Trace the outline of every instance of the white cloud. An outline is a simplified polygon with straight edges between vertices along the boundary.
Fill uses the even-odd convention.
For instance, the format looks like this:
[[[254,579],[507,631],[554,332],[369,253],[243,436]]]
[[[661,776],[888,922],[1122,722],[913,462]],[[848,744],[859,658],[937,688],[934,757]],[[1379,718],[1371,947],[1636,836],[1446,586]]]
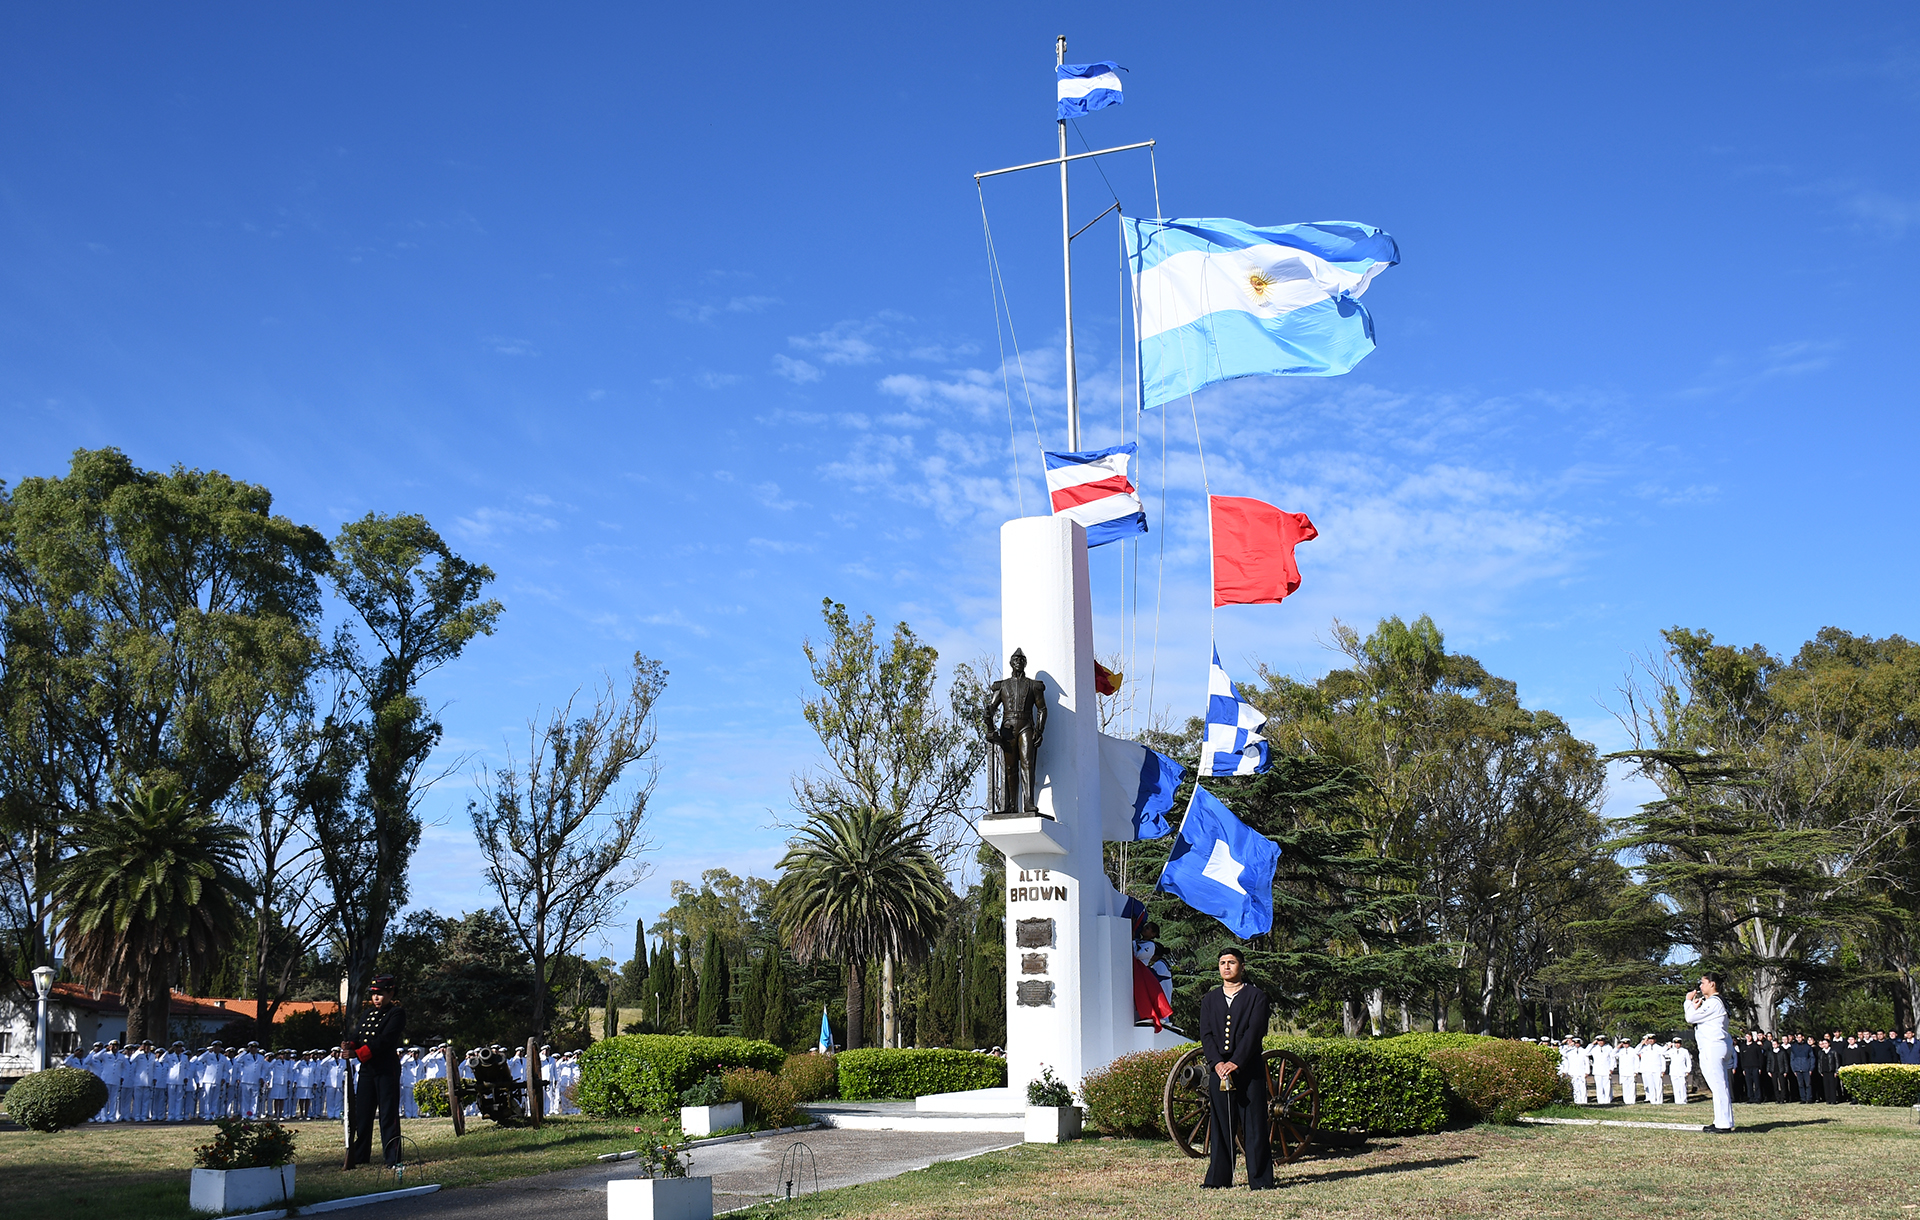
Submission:
[[[456,517],[453,530],[469,541],[481,540],[512,533],[546,532],[558,529],[560,524],[551,517],[535,513],[483,507],[466,516]]]
[[[529,341],[505,336],[488,336],[483,340],[494,353],[511,356],[536,356],[540,354]]]
[[[777,353],[772,357],[775,373],[797,384],[806,384],[818,381],[824,376],[820,369],[807,361],[790,357],[782,353]]]

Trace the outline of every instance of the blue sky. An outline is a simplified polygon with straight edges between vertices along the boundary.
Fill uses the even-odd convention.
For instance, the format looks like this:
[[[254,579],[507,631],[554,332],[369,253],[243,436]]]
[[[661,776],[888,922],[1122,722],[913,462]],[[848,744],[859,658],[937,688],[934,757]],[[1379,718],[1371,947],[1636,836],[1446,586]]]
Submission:
[[[792,773],[811,762],[800,648],[824,595],[920,631],[954,662],[997,645],[997,524],[1043,503],[1026,389],[1003,375],[972,172],[1052,155],[1052,43],[1127,66],[1127,103],[1080,121],[1096,148],[1154,137],[1164,212],[1263,223],[1350,218],[1387,228],[1405,254],[1368,292],[1380,349],[1347,378],[1240,382],[1202,394],[1196,410],[1213,488],[1310,513],[1322,536],[1300,551],[1304,588],[1283,606],[1222,609],[1216,631],[1229,671],[1325,672],[1329,624],[1428,613],[1465,649],[1610,749],[1623,743],[1606,706],[1630,662],[1675,623],[1788,652],[1822,626],[1913,635],[1914,265],[1920,234],[1920,18],[1909,5],[1853,4],[1810,21],[1803,5],[1378,5],[1338,16],[1302,5],[528,6],[9,5],[0,31],[0,479],[60,472],[72,448],[117,444],[144,465],[213,467],[271,487],[283,512],[328,531],[368,511],[423,511],[465,555],[497,569],[503,625],[440,678],[449,758],[496,762],[530,716],[643,649],[669,665],[649,879],[634,910],[657,911],[669,882],[715,866],[768,874]],[[1123,573],[1115,546],[1094,556],[1101,653],[1121,652],[1171,719],[1199,710],[1209,622],[1194,418],[1166,415],[1166,513],[1159,512],[1161,417],[1146,417],[1143,466],[1156,531]],[[1050,175],[990,180],[985,195],[1041,439],[1063,448],[1057,200]],[[1128,436],[1116,242],[1110,217],[1076,242],[1077,329],[1088,445]],[[484,903],[458,776],[433,794],[415,898],[447,911]],[[1118,197],[1131,215],[1153,212],[1149,162],[1134,152],[1074,172],[1076,224]]]

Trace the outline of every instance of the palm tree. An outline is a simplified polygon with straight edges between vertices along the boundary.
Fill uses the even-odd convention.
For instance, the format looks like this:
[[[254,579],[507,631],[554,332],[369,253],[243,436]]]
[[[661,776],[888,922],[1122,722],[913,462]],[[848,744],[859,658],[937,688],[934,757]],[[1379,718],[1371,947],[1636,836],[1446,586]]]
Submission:
[[[77,852],[61,864],[53,888],[64,915],[63,935],[70,969],[86,986],[119,991],[128,1011],[128,1039],[165,1040],[170,989],[176,981],[200,987],[233,940],[252,889],[241,874],[245,834],[211,813],[194,808],[168,784],[154,784],[117,800],[106,810],[81,815],[70,840]]]
[[[817,811],[809,817],[778,866],[783,874],[774,894],[774,910],[800,960],[833,958],[846,966],[848,1047],[861,1045],[864,969],[875,958],[883,961],[890,978],[893,962],[923,958],[937,935],[951,894],[924,830],[912,828],[897,814],[869,807]]]

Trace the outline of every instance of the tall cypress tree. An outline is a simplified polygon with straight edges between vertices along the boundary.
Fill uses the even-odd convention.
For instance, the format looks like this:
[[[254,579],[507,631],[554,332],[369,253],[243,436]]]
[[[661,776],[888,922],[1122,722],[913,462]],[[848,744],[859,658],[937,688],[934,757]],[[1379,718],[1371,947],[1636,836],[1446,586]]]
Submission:
[[[670,1033],[690,1032],[694,1027],[697,1009],[700,997],[700,990],[694,967],[690,936],[683,935],[680,939],[676,975],[675,1001],[673,1007],[673,1024]]]
[[[662,943],[653,952],[649,969],[640,997],[640,1002],[644,1010],[640,1019],[642,1025],[652,1033],[664,1032],[671,1019],[675,984],[675,967],[670,944]]]
[[[703,946],[698,998],[692,1032],[700,1036],[718,1036],[729,1019],[728,1003],[729,975],[724,949],[716,931],[710,930]]]
[[[766,965],[773,952],[769,947],[757,961],[752,961],[746,970],[740,997],[740,1036],[748,1038],[760,1038],[764,1026]]]
[[[791,1029],[795,1019],[796,1005],[788,985],[786,971],[779,946],[776,942],[768,949],[764,985],[764,1013],[761,1036],[783,1049],[790,1047]]]

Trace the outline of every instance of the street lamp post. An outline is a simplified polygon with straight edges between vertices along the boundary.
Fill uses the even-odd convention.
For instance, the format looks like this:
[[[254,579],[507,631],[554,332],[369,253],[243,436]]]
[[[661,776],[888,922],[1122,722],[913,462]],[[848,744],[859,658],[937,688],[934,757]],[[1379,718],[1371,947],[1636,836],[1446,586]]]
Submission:
[[[48,1041],[48,1016],[47,1001],[52,988],[55,972],[47,966],[39,966],[32,971],[37,997],[36,1046],[37,1070],[43,1071],[49,1069],[50,1061]]]

